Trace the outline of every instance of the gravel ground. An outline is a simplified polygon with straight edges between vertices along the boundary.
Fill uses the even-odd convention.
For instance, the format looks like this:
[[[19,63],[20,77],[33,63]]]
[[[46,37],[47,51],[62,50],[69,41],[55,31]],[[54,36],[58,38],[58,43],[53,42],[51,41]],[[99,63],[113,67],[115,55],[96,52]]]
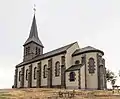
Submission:
[[[101,90],[101,91],[96,90],[92,91],[78,90],[73,91],[73,90],[57,89],[40,88],[35,88],[31,89],[27,88],[25,89],[0,89],[0,99],[116,99],[120,99],[120,93],[116,92],[115,93],[114,95],[112,92],[113,91],[105,91]],[[72,97],[70,98],[71,95],[73,95],[74,92],[74,97]],[[62,95],[58,95],[61,93],[62,93]],[[69,92],[69,97],[68,95]],[[70,94],[71,92],[72,94]]]

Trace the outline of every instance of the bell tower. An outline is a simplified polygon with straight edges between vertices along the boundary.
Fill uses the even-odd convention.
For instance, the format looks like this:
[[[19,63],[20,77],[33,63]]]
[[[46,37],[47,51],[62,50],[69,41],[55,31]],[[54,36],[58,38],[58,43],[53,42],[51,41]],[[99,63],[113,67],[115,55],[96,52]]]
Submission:
[[[38,36],[38,34],[36,22],[35,13],[34,14],[34,15],[31,28],[29,36],[27,40],[26,41],[23,46],[24,46],[24,56],[23,61],[27,61],[33,59],[35,57],[43,54],[43,49],[44,47]]]

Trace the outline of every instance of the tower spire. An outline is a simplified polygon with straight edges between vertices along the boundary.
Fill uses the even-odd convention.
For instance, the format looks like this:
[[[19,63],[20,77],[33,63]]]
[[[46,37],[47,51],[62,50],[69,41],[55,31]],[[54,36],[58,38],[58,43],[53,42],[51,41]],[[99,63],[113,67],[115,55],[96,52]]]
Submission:
[[[38,36],[37,26],[36,22],[35,13],[36,9],[34,4],[34,10],[33,8],[34,12],[34,15],[31,28],[30,32],[29,37],[26,41],[24,45],[25,45],[31,42],[37,43],[39,45],[43,47],[43,45]]]
[[[29,36],[27,40],[26,41],[23,46],[24,46],[24,57],[23,61],[27,61],[34,58],[35,57],[43,54],[43,49],[44,47],[38,36],[37,26],[36,21],[35,14],[36,8],[35,10],[35,6],[34,4],[34,8],[33,11],[34,9],[34,14],[32,23]]]

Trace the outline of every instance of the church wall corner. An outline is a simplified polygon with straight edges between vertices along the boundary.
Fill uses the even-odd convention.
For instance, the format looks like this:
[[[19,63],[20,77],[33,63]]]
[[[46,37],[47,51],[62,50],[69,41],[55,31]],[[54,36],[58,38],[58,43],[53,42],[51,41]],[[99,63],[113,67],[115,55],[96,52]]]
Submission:
[[[73,57],[72,59],[72,55],[78,48],[79,50],[79,46],[78,43],[73,44],[70,48],[68,48],[66,55],[65,54],[66,60],[66,69],[70,67],[72,65]]]

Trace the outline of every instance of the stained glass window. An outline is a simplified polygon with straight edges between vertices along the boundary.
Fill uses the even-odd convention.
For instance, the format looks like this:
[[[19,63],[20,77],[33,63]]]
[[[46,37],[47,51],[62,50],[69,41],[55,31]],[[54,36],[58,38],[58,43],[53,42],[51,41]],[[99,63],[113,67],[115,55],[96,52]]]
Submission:
[[[60,74],[60,62],[58,60],[55,64],[55,76],[59,76]]]
[[[93,58],[89,58],[88,66],[89,70],[88,68],[89,72],[90,73],[92,74],[95,73],[95,63]]]
[[[43,78],[47,78],[47,65],[44,65],[43,72]]]
[[[26,69],[26,80],[28,80],[28,69]]]
[[[37,67],[35,67],[34,70],[34,79],[38,78],[36,77],[37,75]]]

